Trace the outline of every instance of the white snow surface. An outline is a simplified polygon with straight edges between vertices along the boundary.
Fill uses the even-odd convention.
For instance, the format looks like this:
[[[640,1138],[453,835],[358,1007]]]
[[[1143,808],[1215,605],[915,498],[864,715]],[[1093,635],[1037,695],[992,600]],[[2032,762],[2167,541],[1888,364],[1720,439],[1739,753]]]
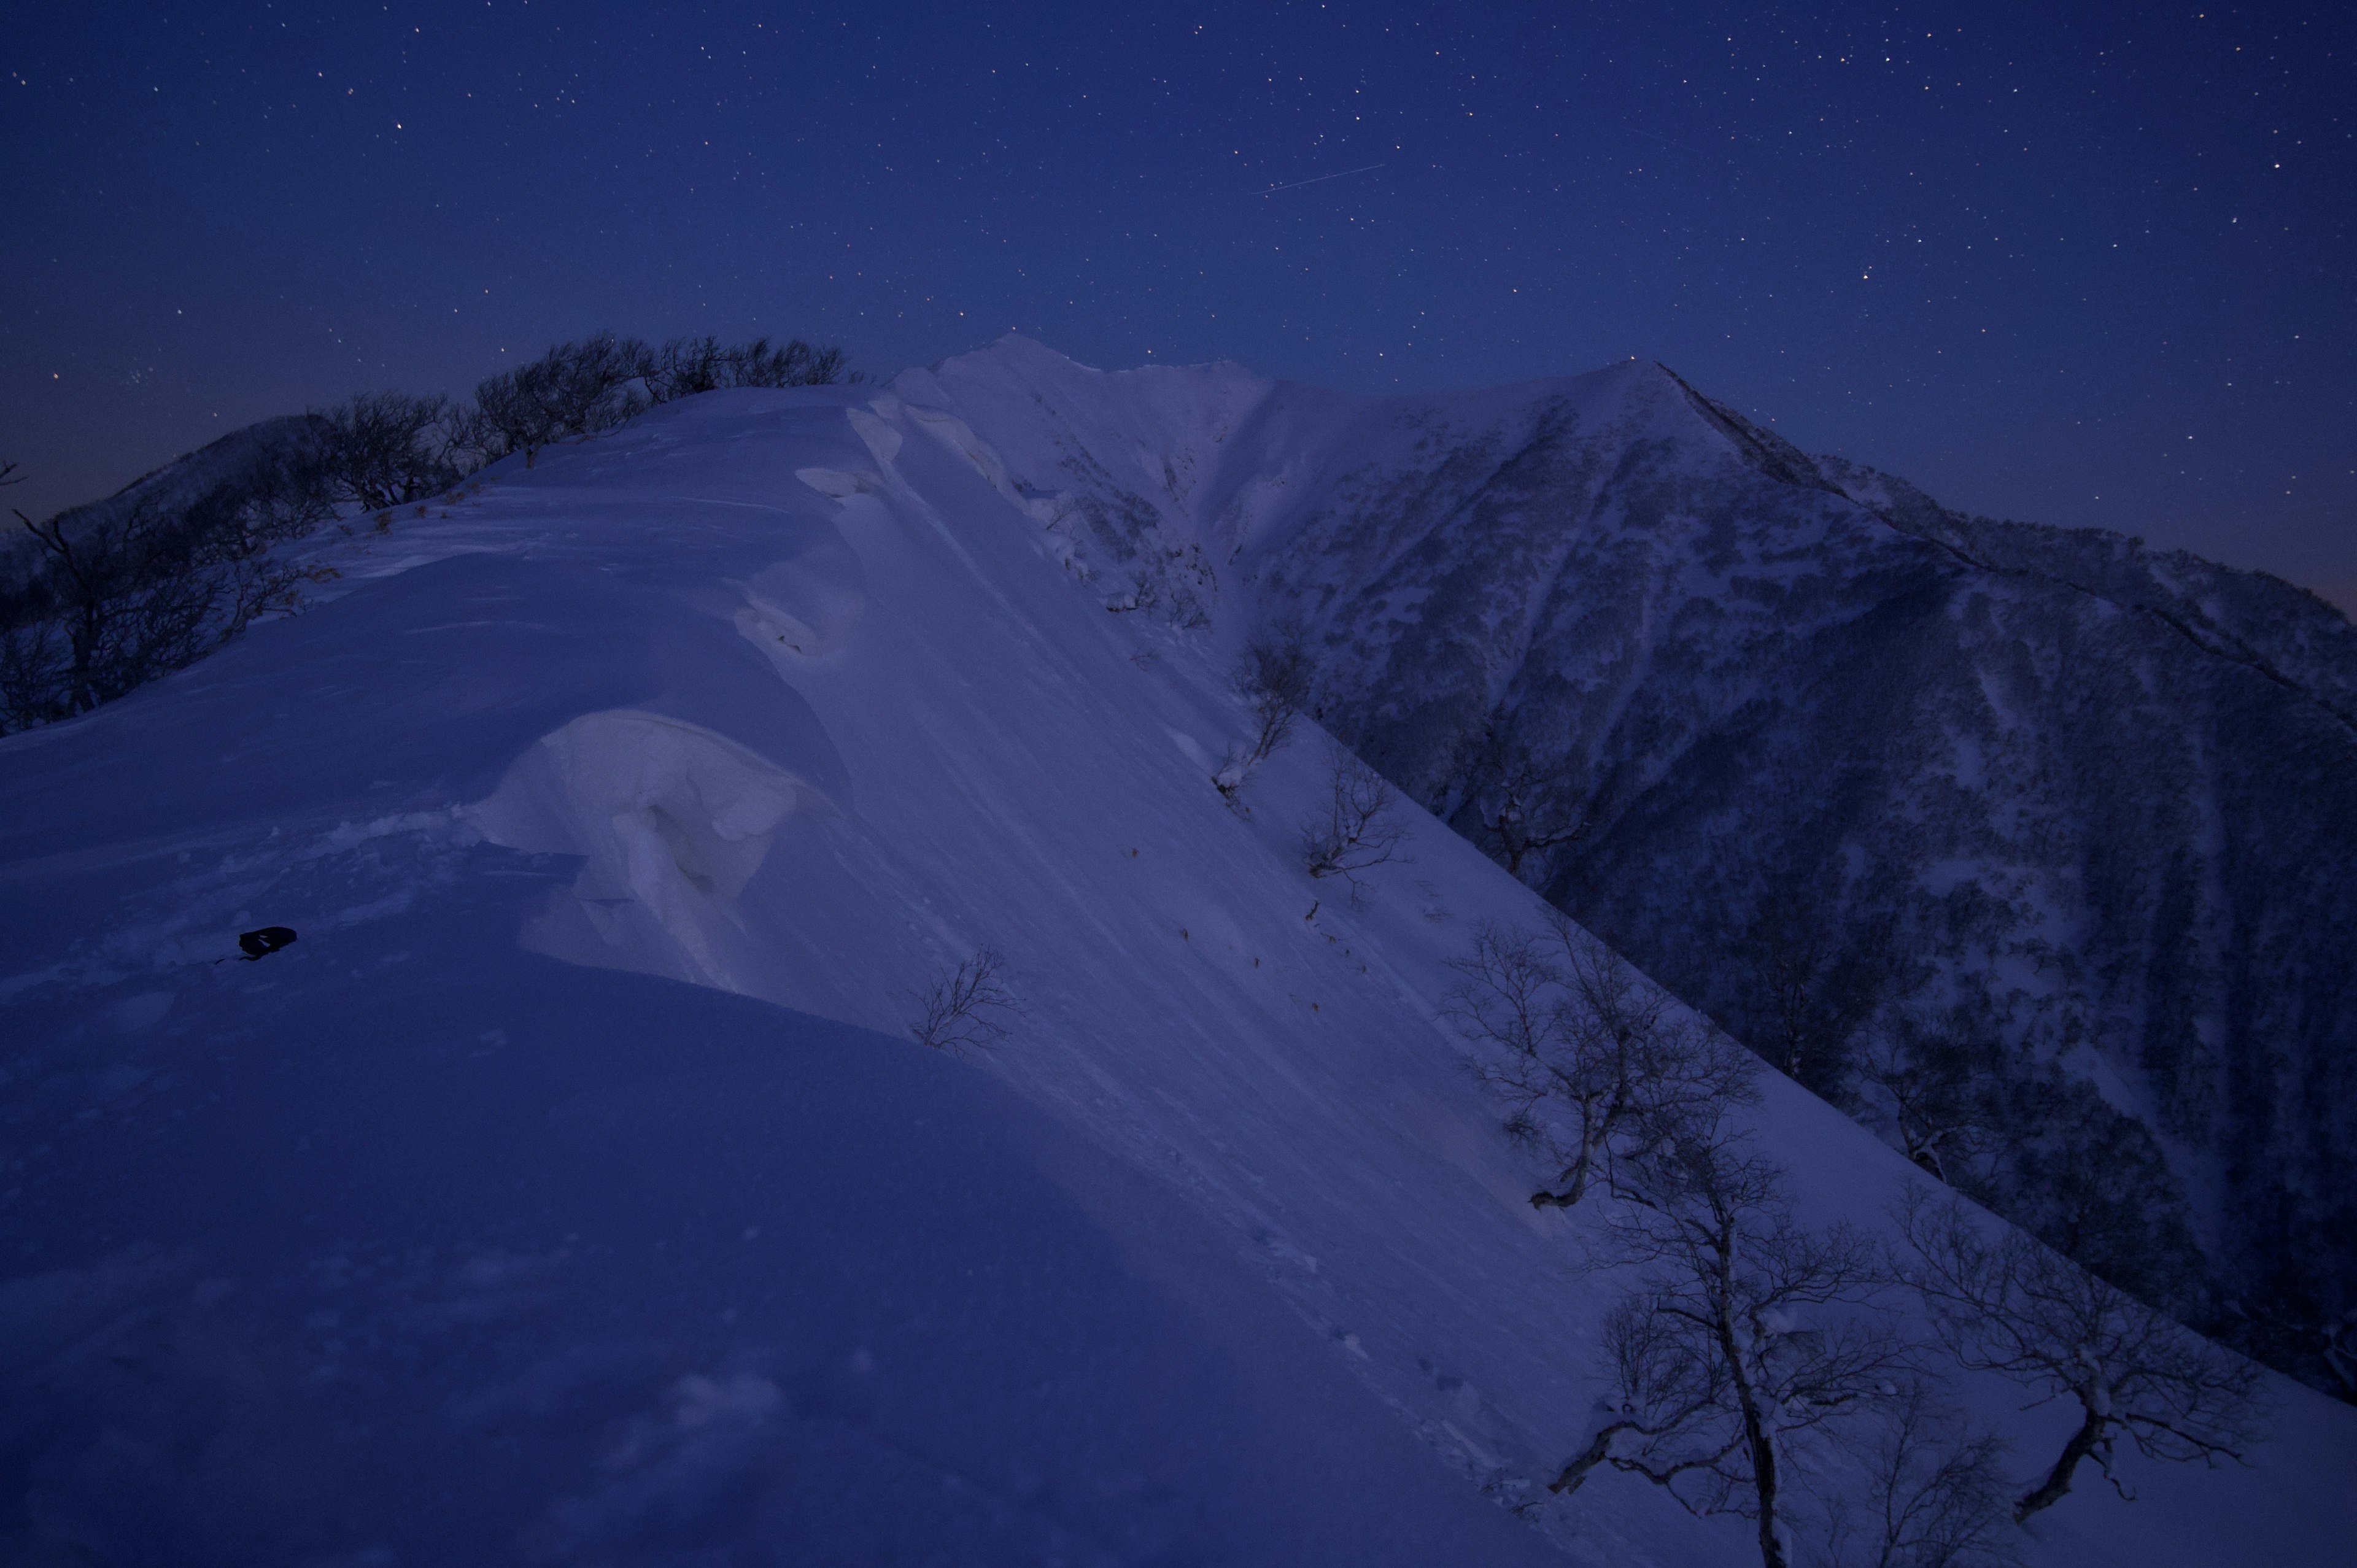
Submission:
[[[1598,1325],[1627,1282],[1598,1267],[1594,1215],[1534,1212],[1527,1169],[1438,1012],[1477,920],[1537,921],[1540,900],[1411,805],[1410,860],[1372,872],[1362,908],[1303,872],[1292,841],[1320,785],[1325,741],[1310,725],[1227,807],[1208,777],[1248,726],[1225,672],[1253,622],[1249,557],[1370,415],[1340,398],[1218,367],[1103,374],[1017,339],[881,387],[707,393],[590,442],[496,467],[468,499],[319,548],[342,575],[332,600],[88,718],[0,741],[0,1560],[51,1563],[1742,1563],[1755,1553],[1740,1520],[1695,1520],[1634,1477],[1600,1476],[1563,1503],[1543,1488],[1595,1423]],[[2024,1544],[2052,1565],[2332,1562],[2357,1531],[2357,1413],[2276,1379],[2271,1437],[2244,1469],[2125,1466],[2142,1496],[2125,1503],[2089,1475]],[[1048,476],[1078,453],[1195,547],[1208,626],[1106,609],[1124,564],[1082,537]],[[1807,1213],[1877,1226],[1913,1173],[1859,1126],[1778,1079],[1760,1119]],[[909,1041],[917,988],[988,947],[1026,1009],[996,1048],[954,1060]],[[1994,1382],[1968,1393],[2038,1463],[2070,1423]],[[257,963],[230,961],[239,929],[294,926],[298,943]],[[1620,369],[1569,385],[1609,401]]]

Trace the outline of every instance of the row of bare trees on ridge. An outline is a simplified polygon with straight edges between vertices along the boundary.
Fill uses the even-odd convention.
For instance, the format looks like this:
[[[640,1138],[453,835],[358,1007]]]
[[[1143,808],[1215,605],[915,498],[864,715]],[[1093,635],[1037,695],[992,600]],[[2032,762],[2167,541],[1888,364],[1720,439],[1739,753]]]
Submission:
[[[605,431],[665,402],[724,387],[808,387],[845,379],[843,351],[794,340],[725,344],[714,337],[681,338],[661,345],[604,334],[552,347],[545,354],[481,381],[469,402],[391,391],[362,393],[331,408],[254,427],[247,454],[199,483],[183,482],[167,467],[111,499],[37,521],[15,510],[26,542],[0,572],[0,735],[85,713],[210,653],[258,619],[299,608],[305,587],[333,574],[288,560],[283,547],[334,520],[374,513],[387,526],[394,510],[444,498],[486,464],[520,453],[529,467],[546,446]],[[10,462],[0,466],[0,486],[23,478]]]

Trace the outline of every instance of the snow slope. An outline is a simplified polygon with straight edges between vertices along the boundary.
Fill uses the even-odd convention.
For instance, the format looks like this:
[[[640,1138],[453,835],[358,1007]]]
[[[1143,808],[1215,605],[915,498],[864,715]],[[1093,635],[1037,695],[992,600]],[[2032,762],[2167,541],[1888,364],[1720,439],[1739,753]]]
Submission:
[[[1225,596],[1223,617],[1305,623],[1325,722],[1403,789],[1486,848],[1482,801],[1501,778],[1492,737],[1528,760],[1544,810],[1584,831],[1523,868],[1540,891],[1764,1052],[1794,1023],[1761,976],[1762,924],[1818,929],[1799,1075],[1813,1088],[1872,1099],[1840,1066],[1844,998],[1881,985],[1884,1002],[1959,1013],[1944,1029],[1984,1037],[2005,1066],[2007,1165],[1989,1178],[2044,1235],[2104,1236],[2091,1260],[2159,1300],[2200,1276],[2269,1326],[2252,1336],[2283,1364],[2330,1383],[2323,1332],[2357,1324],[2357,636],[2344,616],[2290,585],[2104,533],[1963,518],[1889,476],[1801,453],[1649,363],[1482,392],[1361,403],[1216,366],[1102,375],[1017,339],[902,381],[909,400],[954,410],[1005,467],[1006,485],[1108,596]],[[2071,1210],[2109,1183],[2104,1199],[2144,1204],[2140,1223]],[[2118,1155],[2105,1169],[2070,1152],[2102,1147]]]
[[[1577,1220],[1529,1209],[1530,1180],[1435,1014],[1477,918],[1535,919],[1539,900],[1427,817],[1358,909],[1301,872],[1291,839],[1320,782],[1322,738],[1297,739],[1229,811],[1208,776],[1246,722],[1222,674],[1253,615],[1214,535],[1170,545],[1117,499],[1222,482],[1240,546],[1342,406],[1224,370],[1103,379],[1108,419],[1146,410],[1169,438],[1083,491],[1035,489],[1071,431],[1038,415],[1037,377],[1090,375],[1018,342],[877,388],[706,394],[488,482],[448,511],[326,546],[348,592],[92,716],[0,741],[0,1549],[38,1563],[1741,1563],[1743,1526],[1690,1520],[1650,1488],[1608,1481],[1512,1516],[1591,1430],[1596,1326],[1615,1293]],[[2356,1523],[2352,1412],[2284,1385],[2275,1441],[2249,1471],[2172,1471],[2133,1507],[2084,1488],[2042,1520],[2037,1560],[2060,1564],[2322,1561]],[[1781,1082],[1761,1118],[1812,1212],[1874,1219],[1911,1173],[1860,1128]],[[959,1062],[907,1043],[911,991],[983,945],[1000,950],[1027,1012],[996,1051]],[[1977,1402],[2042,1446],[2062,1420],[1992,1387]],[[224,962],[241,928],[290,924],[303,940],[259,963]]]

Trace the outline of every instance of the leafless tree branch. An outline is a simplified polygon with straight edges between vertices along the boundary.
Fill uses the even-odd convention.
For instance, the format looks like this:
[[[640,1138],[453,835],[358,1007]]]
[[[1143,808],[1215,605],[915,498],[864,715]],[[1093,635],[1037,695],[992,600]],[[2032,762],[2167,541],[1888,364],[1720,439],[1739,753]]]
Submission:
[[[1598,1465],[1644,1476],[1697,1513],[1732,1512],[1752,1520],[1764,1568],[1788,1568],[1786,1509],[1817,1434],[1872,1412],[1910,1366],[1908,1351],[1867,1310],[1884,1280],[1868,1244],[1844,1227],[1815,1231],[1796,1222],[1782,1191],[1783,1173],[1723,1124],[1697,1129],[1618,1167],[1615,1188],[1628,1201],[1611,1221],[1621,1261],[1644,1269],[1639,1287],[1608,1319],[1605,1348],[1615,1373],[1619,1431],[1604,1433],[1558,1477],[1553,1489],[1566,1494]]]
[[[994,1047],[1010,1033],[1005,1018],[1021,1016],[1025,1009],[1004,983],[1005,960],[996,950],[985,947],[911,996],[920,1004],[920,1017],[909,1026],[912,1037],[928,1047],[953,1051]]]
[[[1921,1296],[1943,1343],[1967,1370],[1996,1372],[2049,1397],[2069,1396],[2080,1408],[2081,1422],[2040,1481],[2015,1501],[2013,1517],[2021,1521],[2067,1496],[2079,1465],[2091,1459],[2125,1498],[2130,1493],[2114,1467],[2116,1444],[2124,1437],[2147,1458],[2179,1462],[2240,1460],[2260,1434],[2266,1417],[2256,1365],[2194,1334],[2018,1230],[2007,1227],[1993,1238],[1958,1200],[1934,1201],[1911,1192],[1899,1216],[1906,1250],[1896,1262],[1899,1273]]]
[[[1340,876],[1351,886],[1354,903],[1362,896],[1359,875],[1396,858],[1407,829],[1394,814],[1396,794],[1382,775],[1339,744],[1329,753],[1327,800],[1322,811],[1300,830],[1300,850],[1306,868],[1313,877]]]
[[[1468,1036],[1492,1047],[1476,1059],[1476,1071],[1509,1104],[1514,1129],[1549,1154],[1558,1174],[1530,1199],[1538,1208],[1575,1206],[1620,1159],[1641,1156],[1696,1128],[1714,1123],[1729,1106],[1756,1100],[1753,1063],[1739,1048],[1691,1017],[1604,945],[1555,912],[1544,937],[1487,922],[1477,928],[1472,952],[1451,963],[1460,977],[1446,1002],[1447,1013]]]

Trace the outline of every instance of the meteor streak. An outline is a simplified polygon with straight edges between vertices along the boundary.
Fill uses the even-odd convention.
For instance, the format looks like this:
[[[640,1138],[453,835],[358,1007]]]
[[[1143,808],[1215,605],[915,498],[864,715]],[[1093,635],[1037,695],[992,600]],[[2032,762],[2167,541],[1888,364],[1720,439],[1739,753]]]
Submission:
[[[1381,163],[1295,182],[1273,186],[1254,194],[1264,196],[1323,181],[1371,171],[1385,166]]]

